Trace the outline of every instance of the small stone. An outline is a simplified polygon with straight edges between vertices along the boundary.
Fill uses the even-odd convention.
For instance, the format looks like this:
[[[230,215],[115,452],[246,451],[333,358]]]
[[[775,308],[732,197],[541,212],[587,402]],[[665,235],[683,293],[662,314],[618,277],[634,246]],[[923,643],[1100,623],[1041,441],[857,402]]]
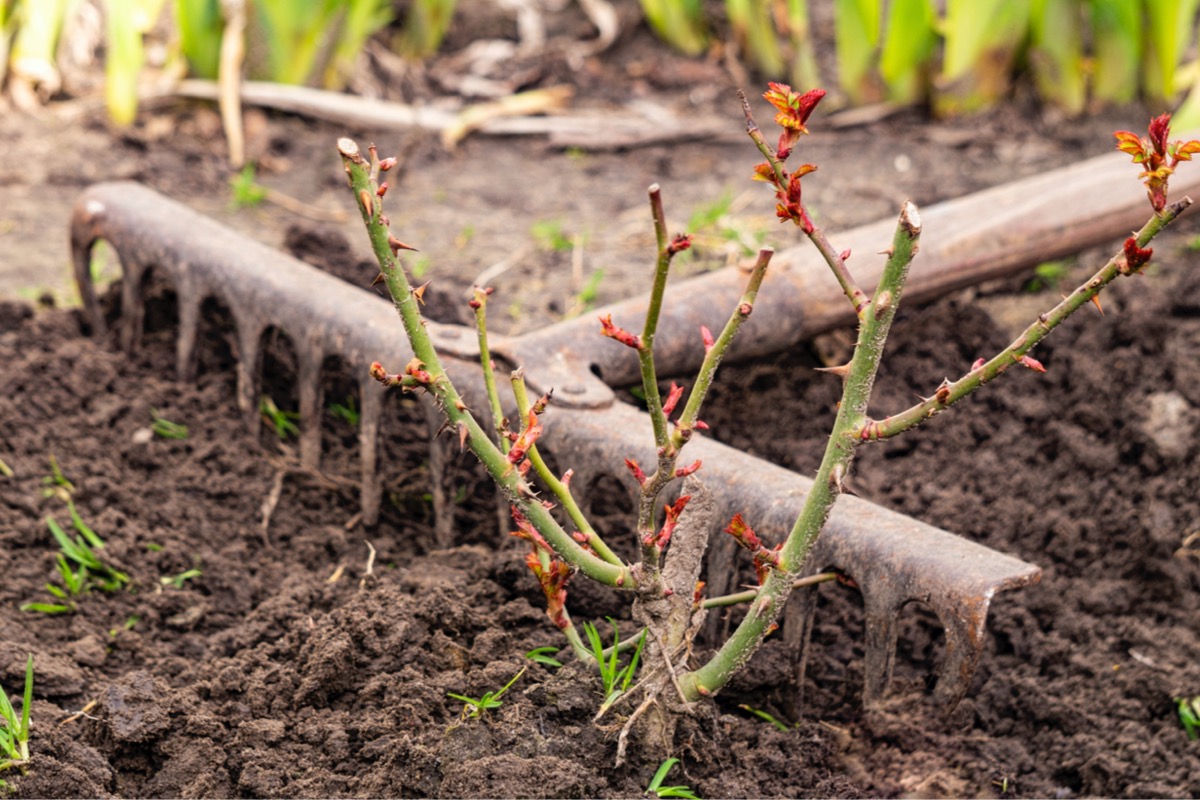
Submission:
[[[1190,452],[1195,441],[1197,428],[1200,423],[1200,412],[1196,409],[1177,391],[1153,393],[1148,399],[1145,418],[1142,425],[1142,430],[1157,446],[1163,455],[1172,458],[1183,458]]]

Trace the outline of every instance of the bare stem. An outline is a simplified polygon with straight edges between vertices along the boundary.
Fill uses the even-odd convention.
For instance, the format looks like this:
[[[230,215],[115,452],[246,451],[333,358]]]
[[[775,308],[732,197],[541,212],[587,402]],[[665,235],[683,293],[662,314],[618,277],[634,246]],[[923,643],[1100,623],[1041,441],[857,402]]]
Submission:
[[[1022,363],[1021,359],[1054,329],[1081,307],[1089,302],[1120,275],[1128,273],[1124,253],[1117,253],[1099,271],[1048,312],[1042,314],[1007,347],[989,361],[980,364],[952,383],[942,383],[933,395],[899,414],[878,421],[867,419],[852,433],[867,441],[875,441],[895,436],[918,425],[941,412],[1001,374]],[[1134,235],[1137,245],[1143,248],[1193,202],[1186,196],[1154,216]]]
[[[594,529],[578,505],[567,483],[557,477],[542,458],[535,443],[527,452],[535,471],[549,490],[554,494],[580,533],[587,537],[587,544],[591,546],[602,559],[618,566],[623,566],[623,562],[611,550]],[[520,370],[512,373],[511,382],[519,416],[525,419],[531,407],[526,385]]]
[[[505,436],[505,421],[502,405],[497,388],[494,365],[491,360],[487,334],[486,315],[487,301],[491,293],[490,289],[476,286],[474,290],[473,299],[471,305],[474,311],[480,356],[480,361],[484,376],[485,388],[493,418],[493,422],[499,445],[503,453],[508,454],[511,444]]]
[[[754,304],[774,251],[768,247],[760,250],[744,292],[721,332],[707,352],[700,368],[686,404],[677,421],[673,438],[674,447],[677,451],[690,436],[696,425],[702,405],[713,382],[716,371],[741,327],[752,313]]]
[[[340,138],[338,148],[368,233],[370,242],[420,368],[429,377],[420,385],[432,394],[452,427],[466,431],[466,443],[483,464],[497,485],[565,561],[600,583],[629,590],[636,589],[636,579],[627,567],[615,565],[585,550],[571,538],[535,496],[532,489],[502,451],[493,443],[466,406],[446,372],[425,327],[414,290],[397,256],[399,242],[390,233],[388,222],[382,212],[382,193],[378,180],[381,165],[372,147],[369,162],[352,139]]]
[[[638,353],[645,399],[653,427],[656,445],[660,449],[668,446],[667,425],[658,388],[653,351],[654,340],[673,253],[670,249],[660,187],[656,183],[648,189],[657,245],[657,255],[654,279],[650,295]]]
[[[874,296],[860,318],[858,341],[846,376],[838,415],[816,478],[799,515],[780,552],[778,568],[771,570],[742,622],[709,662],[694,672],[681,676],[681,687],[690,700],[715,693],[749,660],[777,619],[809,552],[825,524],[851,466],[856,446],[860,443],[851,433],[864,419],[875,376],[917,245],[921,226],[916,206],[906,203],[900,215],[889,258]]]
[[[738,593],[710,598],[706,598],[701,602],[701,606],[706,609],[736,605],[750,602],[758,598],[760,589],[754,588]],[[839,577],[839,573],[833,572],[823,572],[793,581],[790,589],[797,589],[835,580]]]

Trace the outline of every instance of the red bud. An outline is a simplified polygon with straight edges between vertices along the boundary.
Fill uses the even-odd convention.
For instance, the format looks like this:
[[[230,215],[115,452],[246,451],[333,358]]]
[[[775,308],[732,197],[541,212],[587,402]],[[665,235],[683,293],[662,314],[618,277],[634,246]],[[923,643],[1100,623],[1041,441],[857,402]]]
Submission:
[[[1017,362],[1023,366],[1036,372],[1042,373],[1046,373],[1047,369],[1037,360],[1027,355],[1018,357]]]
[[[599,318],[602,326],[602,335],[616,340],[629,347],[639,350],[642,348],[642,342],[640,336],[628,332],[613,323],[611,314]]]
[[[1123,250],[1126,262],[1126,269],[1120,270],[1125,274],[1140,272],[1151,259],[1153,252],[1153,248],[1139,248],[1135,237],[1131,236],[1126,239]]]
[[[665,401],[663,402],[662,409],[665,416],[669,416],[674,410],[683,394],[684,388],[672,382],[671,388]]]

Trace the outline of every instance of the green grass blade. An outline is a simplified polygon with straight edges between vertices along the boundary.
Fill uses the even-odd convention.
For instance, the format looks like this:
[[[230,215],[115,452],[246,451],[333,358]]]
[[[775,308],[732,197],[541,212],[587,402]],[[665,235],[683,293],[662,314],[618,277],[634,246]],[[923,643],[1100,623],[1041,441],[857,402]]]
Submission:
[[[72,569],[64,554],[61,552],[56,554],[57,566],[68,595],[73,596],[78,595],[83,591],[86,568],[81,567],[78,574]],[[68,599],[64,594],[60,594],[61,590],[55,591],[58,587],[47,585],[47,589],[53,594],[61,599]]]
[[[806,0],[787,0],[786,5],[785,25],[790,43],[789,59],[792,85],[802,91],[821,86],[820,74],[817,66],[813,44],[810,34],[811,30]]]
[[[919,102],[926,94],[930,77],[930,62],[937,42],[935,10],[931,0],[894,0],[889,4],[885,35],[879,62],[879,72],[886,86],[888,99],[893,102],[907,104]]]
[[[5,691],[0,686],[0,720],[3,720],[8,736],[14,736],[19,728],[19,723],[14,709]]]
[[[31,652],[27,657],[21,724],[18,733],[18,739],[23,742],[28,740],[29,733],[29,725],[30,711],[32,700],[34,673],[34,664]]]
[[[1171,102],[1175,93],[1175,74],[1181,58],[1192,38],[1198,0],[1148,0],[1145,6],[1148,47],[1145,53],[1144,78],[1144,88],[1151,98],[1160,102]]]
[[[945,43],[939,93],[935,97],[935,110],[941,115],[953,115],[973,112],[993,104],[1003,97],[1009,86],[1012,67],[1029,27],[1030,0],[948,0],[946,17],[942,26]]]
[[[611,625],[613,633],[613,642],[610,652],[607,668],[604,672],[603,678],[605,694],[610,694],[615,687],[619,675],[618,666],[620,637],[618,627],[616,621],[610,617],[608,619]]]
[[[744,60],[750,61],[764,73],[774,79],[783,78],[784,64],[769,4],[754,0],[726,0],[726,13]]]
[[[622,692],[627,691],[633,679],[636,674],[646,637],[646,630],[643,629],[634,652],[629,663],[624,671],[621,690]]]
[[[215,80],[218,74],[223,23],[220,7],[220,0],[174,0],[175,19],[179,37],[180,48],[193,74],[201,78]]]
[[[1143,43],[1140,29],[1141,11],[1141,0],[1089,0],[1092,41],[1092,96],[1097,100],[1108,103],[1122,104],[1132,102],[1137,94]]]
[[[704,30],[703,7],[702,0],[641,0],[642,10],[650,26],[659,37],[677,50],[687,55],[694,56],[700,55],[707,48],[707,37]]]
[[[72,613],[76,610],[73,605],[63,604],[56,604],[36,602],[31,602],[20,605],[19,610],[50,615],[58,615]]]
[[[598,663],[604,664],[603,645],[598,632],[594,625],[590,622],[584,622],[583,625],[584,632],[588,639],[591,650]]]
[[[355,68],[364,45],[372,35],[388,25],[393,19],[392,4],[387,0],[349,0],[348,4],[323,82],[326,89],[339,90],[345,87]]]
[[[81,518],[73,501],[68,498],[68,507],[73,526],[83,537],[92,548],[98,549],[102,549],[106,546],[103,541]]]
[[[854,105],[878,101],[883,96],[877,76],[878,48],[880,42],[881,4],[878,0],[835,0],[835,34],[839,83],[841,89]]]
[[[450,25],[456,4],[456,0],[414,0],[397,43],[397,49],[403,57],[415,60],[421,60],[436,53]]]
[[[661,786],[666,777],[674,766],[679,763],[679,758],[671,757],[665,760],[661,763],[647,788],[644,794],[656,793]]]
[[[1031,34],[1030,61],[1037,87],[1042,97],[1073,116],[1084,112],[1087,99],[1087,90],[1084,72],[1083,37],[1086,10],[1081,0],[1033,0],[1031,8]]]
[[[56,64],[56,54],[61,33],[72,0],[31,0],[20,3],[20,23],[15,34],[10,55],[11,64],[14,72],[56,88],[60,79]]]
[[[63,552],[69,559],[82,566],[99,568],[101,563],[82,541],[71,539],[52,517],[46,517],[46,523]]]

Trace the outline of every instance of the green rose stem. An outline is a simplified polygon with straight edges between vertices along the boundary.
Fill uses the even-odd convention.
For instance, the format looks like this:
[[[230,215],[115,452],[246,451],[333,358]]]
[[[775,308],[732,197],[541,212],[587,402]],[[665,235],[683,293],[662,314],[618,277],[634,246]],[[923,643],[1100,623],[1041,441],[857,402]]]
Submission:
[[[751,314],[759,290],[774,252],[772,248],[766,247],[761,249],[751,270],[746,289],[722,330],[709,349],[699,369],[687,402],[676,423],[672,439],[673,445],[677,451],[690,437],[697,424],[701,407],[711,387],[717,369],[741,327]]]
[[[615,565],[585,550],[568,535],[550,513],[534,496],[532,489],[509,459],[490,439],[467,408],[445,371],[421,317],[418,298],[397,256],[398,249],[406,247],[390,234],[386,218],[382,212],[382,196],[387,190],[377,180],[383,168],[372,147],[369,163],[353,140],[342,138],[338,140],[338,149],[365,223],[373,251],[401,319],[418,364],[414,371],[397,382],[412,388],[419,386],[432,394],[453,428],[466,431],[467,444],[514,506],[518,508],[563,559],[589,577],[603,584],[630,590],[636,589],[636,579],[628,567]]]
[[[736,605],[754,601],[759,595],[760,589],[756,588],[733,594],[709,598],[705,598],[700,604],[702,608],[708,609]],[[821,583],[833,581],[838,579],[840,573],[832,572],[823,572],[795,580],[791,585],[791,589],[795,589],[817,585]]]
[[[511,442],[505,437],[506,422],[497,388],[494,365],[491,360],[487,334],[486,319],[487,301],[492,289],[475,286],[470,303],[475,319],[481,366],[483,371],[486,391],[500,448],[506,455],[509,451]]]
[[[913,204],[906,202],[901,212],[888,260],[874,295],[861,314],[857,344],[851,361],[846,367],[842,398],[833,430],[818,472],[800,513],[779,554],[777,568],[771,569],[743,621],[708,663],[697,670],[680,676],[679,685],[686,699],[695,700],[721,689],[753,654],[777,619],[810,550],[824,526],[849,472],[857,445],[863,441],[854,434],[863,425],[874,380],[912,259],[916,252],[921,226],[918,211]]]
[[[605,334],[632,348],[637,352],[645,399],[652,422],[657,452],[655,471],[647,477],[634,462],[627,462],[640,485],[636,530],[641,551],[640,590],[647,599],[664,593],[661,574],[662,550],[671,535],[666,522],[662,535],[656,532],[655,523],[660,493],[671,481],[697,470],[700,462],[677,470],[680,451],[698,424],[697,414],[711,385],[716,370],[740,327],[749,316],[773,253],[769,247],[760,251],[744,293],[715,342],[706,330],[702,332],[706,354],[687,404],[670,432],[668,428],[669,409],[665,408],[658,386],[653,346],[672,258],[692,244],[689,235],[668,236],[660,188],[653,184],[648,191],[658,251],[654,278],[641,335],[637,336],[617,327],[610,318],[601,319]],[[686,497],[676,503],[672,512],[676,516],[682,512]],[[675,395],[668,403],[673,407],[679,398]]]
[[[1118,276],[1136,274],[1144,264],[1131,268],[1126,253],[1122,252],[1115,255],[1093,276],[1048,312],[1042,314],[1005,349],[985,363],[981,359],[968,373],[953,383],[942,383],[933,395],[903,412],[880,421],[865,419],[854,432],[863,440],[874,441],[889,438],[918,425],[941,412],[994,378],[1016,365],[1027,366],[1038,371],[1044,371],[1040,364],[1027,358],[1026,354],[1068,317],[1095,297]],[[1138,249],[1143,248],[1193,202],[1186,197],[1165,207],[1163,211],[1152,217],[1132,238]]]
[[[534,445],[527,451],[527,456],[531,461],[534,469],[545,485],[558,499],[576,527],[586,538],[586,544],[592,547],[601,558],[617,566],[623,566],[623,562],[613,552],[594,529],[583,513],[570,490],[569,483],[558,478],[550,469]],[[521,369],[513,372],[510,378],[519,416],[525,419],[532,408]],[[584,650],[590,656],[590,650]]]

